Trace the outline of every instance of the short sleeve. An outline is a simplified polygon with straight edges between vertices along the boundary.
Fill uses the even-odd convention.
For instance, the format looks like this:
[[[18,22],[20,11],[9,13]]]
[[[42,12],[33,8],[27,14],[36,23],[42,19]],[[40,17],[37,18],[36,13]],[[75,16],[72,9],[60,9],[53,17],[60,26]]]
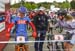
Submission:
[[[30,18],[28,17],[27,16],[27,21],[30,22],[31,22]]]
[[[75,28],[75,22],[71,22],[70,26],[73,28]]]

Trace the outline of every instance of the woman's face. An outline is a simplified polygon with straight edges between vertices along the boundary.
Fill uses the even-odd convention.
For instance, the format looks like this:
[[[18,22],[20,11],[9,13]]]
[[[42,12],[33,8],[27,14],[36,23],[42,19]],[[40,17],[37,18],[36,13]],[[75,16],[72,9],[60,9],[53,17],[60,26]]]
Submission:
[[[58,16],[58,17],[60,20],[64,18],[64,16]]]

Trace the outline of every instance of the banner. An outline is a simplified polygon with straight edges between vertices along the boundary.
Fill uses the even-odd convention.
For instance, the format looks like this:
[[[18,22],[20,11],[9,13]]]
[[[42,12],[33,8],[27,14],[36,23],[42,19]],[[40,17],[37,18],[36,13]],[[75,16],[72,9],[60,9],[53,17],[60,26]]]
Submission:
[[[0,25],[0,31],[1,33],[4,29],[5,31],[5,22],[1,22]]]
[[[0,0],[0,12],[5,12],[5,1],[4,0]]]

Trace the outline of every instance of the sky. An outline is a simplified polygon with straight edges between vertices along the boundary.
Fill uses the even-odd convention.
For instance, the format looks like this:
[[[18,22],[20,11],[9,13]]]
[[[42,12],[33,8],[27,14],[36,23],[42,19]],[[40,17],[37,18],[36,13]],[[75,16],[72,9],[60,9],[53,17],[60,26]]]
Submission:
[[[51,2],[55,1],[58,2],[62,2],[66,0],[24,0],[30,2],[32,1],[36,3],[43,2]],[[11,0],[11,4],[14,4],[15,2],[17,3],[22,0]],[[70,1],[72,0],[67,0]]]

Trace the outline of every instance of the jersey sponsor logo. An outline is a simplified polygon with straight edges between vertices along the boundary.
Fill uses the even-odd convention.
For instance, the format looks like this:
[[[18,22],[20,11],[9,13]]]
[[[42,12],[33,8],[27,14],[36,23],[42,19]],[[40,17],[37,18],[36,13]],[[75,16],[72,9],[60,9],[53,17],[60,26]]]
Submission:
[[[17,24],[26,24],[26,21],[24,20],[19,20],[18,19]]]

